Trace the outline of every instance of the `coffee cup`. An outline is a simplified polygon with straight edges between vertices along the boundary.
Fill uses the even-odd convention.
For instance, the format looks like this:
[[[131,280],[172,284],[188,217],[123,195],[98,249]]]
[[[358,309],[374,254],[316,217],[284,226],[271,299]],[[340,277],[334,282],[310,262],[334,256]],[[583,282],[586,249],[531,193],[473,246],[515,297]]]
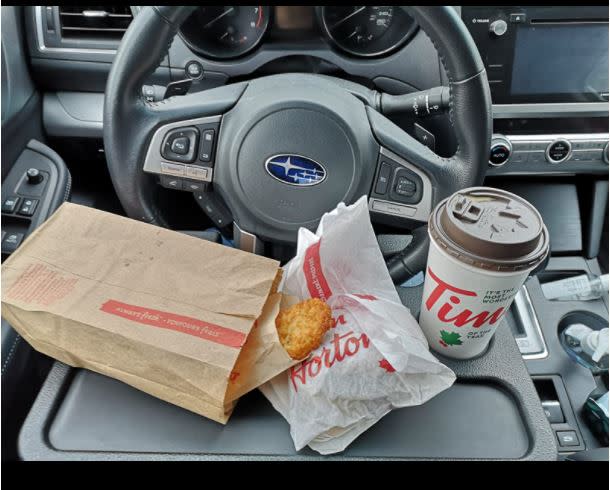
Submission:
[[[447,357],[467,359],[481,355],[487,348],[497,328],[519,290],[529,275],[546,257],[549,252],[548,232],[538,211],[525,199],[503,190],[484,187],[474,187],[459,191],[438,204],[430,216],[428,229],[430,244],[419,322],[431,348]]]

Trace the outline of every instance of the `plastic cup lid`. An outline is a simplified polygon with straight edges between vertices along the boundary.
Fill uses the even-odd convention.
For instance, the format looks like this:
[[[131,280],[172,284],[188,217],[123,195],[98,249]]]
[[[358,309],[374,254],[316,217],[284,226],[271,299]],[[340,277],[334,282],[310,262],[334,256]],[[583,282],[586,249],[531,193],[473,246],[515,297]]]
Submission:
[[[432,214],[429,222],[431,235],[450,253],[465,262],[485,268],[499,270],[519,270],[532,267],[544,259],[548,251],[548,232],[540,215],[536,208],[524,199],[511,193],[498,189],[483,187],[474,187],[457,192],[439,204]]]

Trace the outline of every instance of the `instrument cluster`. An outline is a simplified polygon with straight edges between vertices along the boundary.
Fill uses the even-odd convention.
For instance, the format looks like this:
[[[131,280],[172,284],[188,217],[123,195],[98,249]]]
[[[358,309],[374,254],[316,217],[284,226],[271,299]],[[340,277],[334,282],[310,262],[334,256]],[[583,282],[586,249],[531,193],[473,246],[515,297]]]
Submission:
[[[190,48],[206,57],[220,60],[237,58],[256,50],[265,38],[284,40],[305,40],[322,37],[335,49],[345,55],[362,58],[381,57],[392,53],[404,45],[417,32],[417,26],[412,18],[400,6],[209,6],[198,7],[182,26],[180,34]]]

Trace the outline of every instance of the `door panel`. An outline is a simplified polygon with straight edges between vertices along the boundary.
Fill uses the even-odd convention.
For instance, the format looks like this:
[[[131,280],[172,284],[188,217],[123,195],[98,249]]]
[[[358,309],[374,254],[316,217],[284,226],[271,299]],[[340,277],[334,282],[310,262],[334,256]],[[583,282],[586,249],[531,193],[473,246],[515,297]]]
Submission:
[[[42,141],[41,107],[40,97],[35,88],[29,75],[27,55],[25,48],[25,39],[23,29],[23,6],[1,6],[1,34],[0,38],[1,48],[1,67],[2,73],[1,80],[2,102],[1,120],[2,128],[2,152],[1,167],[3,180],[8,171],[29,140],[33,138]]]

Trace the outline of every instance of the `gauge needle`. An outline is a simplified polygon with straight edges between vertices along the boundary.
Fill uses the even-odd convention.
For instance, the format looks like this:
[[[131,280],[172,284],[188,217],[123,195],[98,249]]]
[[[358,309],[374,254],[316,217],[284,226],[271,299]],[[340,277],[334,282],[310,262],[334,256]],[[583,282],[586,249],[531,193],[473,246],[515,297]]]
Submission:
[[[226,10],[221,14],[204,25],[204,28],[208,28],[209,27],[217,21],[223,17],[234,11],[234,7],[229,8],[231,9]]]
[[[356,15],[366,9],[366,6],[362,6],[351,13],[342,19],[338,21],[330,27],[331,30],[334,29],[352,17]]]

